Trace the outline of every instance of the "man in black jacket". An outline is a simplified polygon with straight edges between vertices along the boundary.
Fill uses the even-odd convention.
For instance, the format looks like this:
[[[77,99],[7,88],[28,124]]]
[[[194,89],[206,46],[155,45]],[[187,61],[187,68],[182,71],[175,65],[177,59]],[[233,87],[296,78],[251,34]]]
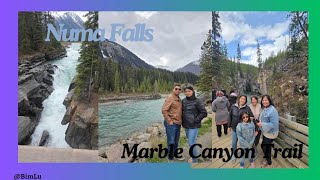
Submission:
[[[192,86],[188,86],[184,88],[184,91],[186,96],[187,97],[182,100],[182,106],[183,114],[182,125],[185,129],[186,134],[188,141],[189,147],[190,147],[195,144],[196,144],[196,140],[198,132],[198,128],[200,128],[202,119],[206,117],[207,116],[207,112],[206,110],[203,102],[195,96],[195,92]],[[190,163],[193,162],[193,163],[197,162],[197,158],[191,158],[187,161]],[[194,156],[197,156],[197,150],[195,147],[192,152]]]

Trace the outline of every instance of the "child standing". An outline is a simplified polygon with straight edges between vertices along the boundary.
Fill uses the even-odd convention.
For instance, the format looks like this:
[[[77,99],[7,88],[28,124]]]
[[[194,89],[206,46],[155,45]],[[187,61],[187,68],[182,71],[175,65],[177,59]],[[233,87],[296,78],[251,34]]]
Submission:
[[[241,123],[238,124],[236,128],[236,132],[239,139],[240,145],[242,149],[243,147],[244,152],[245,152],[249,151],[249,155],[248,157],[252,168],[254,168],[255,167],[254,160],[251,156],[252,156],[252,152],[253,150],[251,149],[255,140],[255,135],[256,137],[257,133],[255,130],[255,126],[254,124],[249,117],[249,112],[245,112],[241,114],[240,115],[240,119]],[[245,160],[245,155],[243,155],[240,160],[240,168],[244,168]]]

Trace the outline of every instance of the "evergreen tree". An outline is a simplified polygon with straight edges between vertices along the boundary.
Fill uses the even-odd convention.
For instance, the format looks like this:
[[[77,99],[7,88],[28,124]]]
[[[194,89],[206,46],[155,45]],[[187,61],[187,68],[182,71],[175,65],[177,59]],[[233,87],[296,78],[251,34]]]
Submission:
[[[116,95],[120,95],[120,73],[118,69],[115,71],[115,78],[114,83],[115,91]]]
[[[79,62],[80,62],[77,67],[76,85],[76,93],[77,93],[82,96],[89,96],[91,89],[92,85],[96,83],[96,77],[101,75],[101,72],[97,73],[96,72],[97,64],[99,60],[98,57],[99,42],[91,42],[87,41],[88,36],[87,38],[86,36],[86,40],[81,44]],[[92,29],[94,32],[98,27],[98,12],[90,12],[85,15],[87,17],[87,21],[84,23],[85,29]]]
[[[260,47],[260,44],[257,40],[257,61],[259,69],[260,72],[262,68],[262,55]]]
[[[19,12],[18,15],[18,41],[19,55],[30,54],[34,54],[32,53],[39,52],[46,53],[50,51],[57,50],[64,51],[64,49],[58,41],[52,36],[50,42],[45,42],[45,36],[47,32],[47,24],[50,23],[54,24],[54,19],[50,12]]]
[[[218,40],[218,38],[221,38],[221,25],[219,21],[219,13],[216,11],[212,11],[212,32],[211,30],[212,36],[211,41],[212,47],[211,45],[212,51],[212,64],[213,72],[212,70],[213,78],[213,84],[219,88],[221,88],[219,86],[221,85],[222,81],[221,73],[222,67],[221,57],[220,44]]]
[[[289,29],[293,37],[298,37],[303,36],[306,41],[308,41],[308,12],[306,11],[299,12],[297,11],[293,11],[287,16],[291,18],[291,22],[289,26]]]
[[[239,75],[240,73],[240,78],[243,78],[243,73],[241,69],[240,63],[241,59],[241,51],[239,43],[238,42],[237,49],[237,68]]]
[[[205,42],[203,44],[201,48],[201,52],[199,62],[200,60],[200,65],[201,71],[198,83],[197,84],[198,87],[200,91],[207,92],[211,91],[211,88],[213,76],[212,69],[213,71],[213,63],[212,58],[213,54],[212,50],[211,38],[212,34],[210,29],[208,35],[207,33],[207,38]]]

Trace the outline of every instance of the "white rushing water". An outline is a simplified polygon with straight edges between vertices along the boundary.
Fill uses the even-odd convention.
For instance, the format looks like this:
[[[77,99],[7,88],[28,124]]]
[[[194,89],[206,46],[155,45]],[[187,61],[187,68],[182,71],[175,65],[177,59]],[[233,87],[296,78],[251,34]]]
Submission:
[[[32,145],[38,146],[41,137],[44,130],[48,130],[50,138],[47,146],[52,147],[56,147],[63,148],[70,147],[65,141],[65,132],[68,125],[61,125],[61,121],[66,111],[66,108],[63,104],[64,99],[68,93],[68,89],[71,82],[76,73],[76,67],[78,63],[79,51],[81,43],[73,43],[67,50],[67,57],[51,62],[58,67],[55,71],[54,76],[53,86],[54,90],[49,96],[43,103],[43,108],[40,121],[34,132],[32,136]]]

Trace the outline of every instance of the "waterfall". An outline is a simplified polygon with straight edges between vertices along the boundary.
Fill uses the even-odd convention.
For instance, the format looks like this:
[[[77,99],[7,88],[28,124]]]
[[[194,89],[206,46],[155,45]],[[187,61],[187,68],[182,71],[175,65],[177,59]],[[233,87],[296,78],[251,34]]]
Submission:
[[[43,131],[46,130],[48,131],[50,136],[49,141],[47,146],[51,147],[55,147],[64,148],[70,147],[65,141],[65,132],[68,125],[61,125],[61,121],[66,111],[66,108],[63,104],[64,99],[67,95],[69,86],[73,78],[76,74],[76,67],[78,63],[79,51],[81,43],[73,43],[67,50],[67,57],[57,60],[53,61],[52,64],[58,66],[53,76],[54,77],[53,86],[54,90],[49,96],[43,103],[43,109],[41,115],[40,121],[34,132],[32,136],[32,140],[31,145],[38,146]]]

